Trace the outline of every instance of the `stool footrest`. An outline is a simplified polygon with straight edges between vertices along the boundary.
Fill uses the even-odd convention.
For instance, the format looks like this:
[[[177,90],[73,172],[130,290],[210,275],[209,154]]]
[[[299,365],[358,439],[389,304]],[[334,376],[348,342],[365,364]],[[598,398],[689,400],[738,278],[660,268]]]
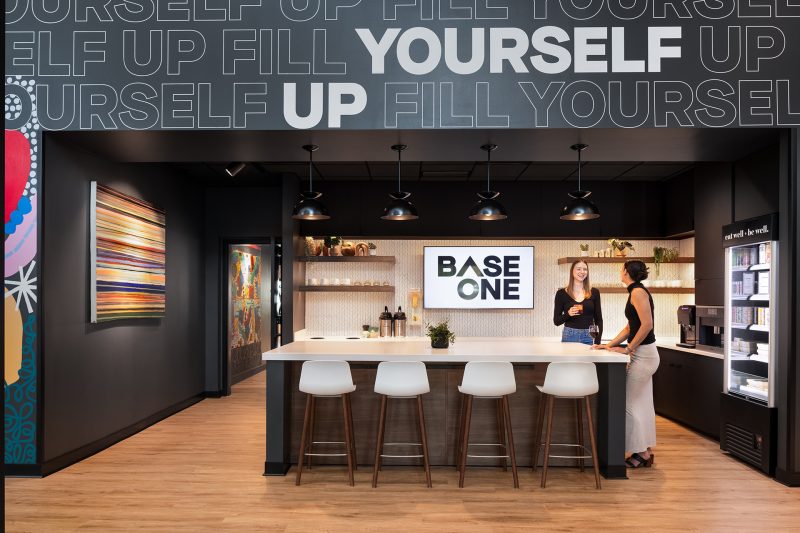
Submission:
[[[384,454],[380,454],[380,457],[385,458],[423,458],[423,455],[398,455]]]
[[[592,459],[591,455],[572,456],[556,455],[551,455],[553,454],[547,456],[550,458],[573,459]]]
[[[422,446],[422,444],[420,443],[383,443],[384,446]]]
[[[348,454],[342,453],[305,453],[304,456],[312,456],[333,457],[343,457],[347,455]]]
[[[337,444],[342,445],[346,444],[345,442],[337,441],[314,441],[309,444],[319,444],[332,445]]]
[[[468,443],[468,446],[494,446],[506,448],[506,445],[502,443]]]
[[[469,458],[505,458],[507,459],[511,457],[508,455],[475,455],[467,454],[468,459]]]

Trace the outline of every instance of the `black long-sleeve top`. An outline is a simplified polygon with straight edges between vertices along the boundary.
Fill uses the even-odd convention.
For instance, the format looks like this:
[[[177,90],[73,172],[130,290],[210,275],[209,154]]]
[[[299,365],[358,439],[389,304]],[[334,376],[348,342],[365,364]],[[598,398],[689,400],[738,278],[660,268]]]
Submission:
[[[588,329],[593,322],[598,326],[600,334],[594,342],[598,345],[602,337],[603,327],[600,293],[598,289],[592,288],[590,297],[586,298],[580,302],[576,301],[563,287],[557,291],[555,296],[553,321],[556,326],[564,325],[571,328],[578,329]],[[572,317],[567,313],[573,305],[583,303],[583,313]]]

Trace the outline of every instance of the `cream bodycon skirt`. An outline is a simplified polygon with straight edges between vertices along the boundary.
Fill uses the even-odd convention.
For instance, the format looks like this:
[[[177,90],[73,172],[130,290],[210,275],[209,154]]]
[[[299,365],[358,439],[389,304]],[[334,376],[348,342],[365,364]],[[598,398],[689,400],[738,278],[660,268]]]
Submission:
[[[631,357],[631,361],[627,369],[626,390],[626,452],[641,452],[656,445],[656,433],[652,378],[659,365],[659,355],[655,343],[639,346]]]

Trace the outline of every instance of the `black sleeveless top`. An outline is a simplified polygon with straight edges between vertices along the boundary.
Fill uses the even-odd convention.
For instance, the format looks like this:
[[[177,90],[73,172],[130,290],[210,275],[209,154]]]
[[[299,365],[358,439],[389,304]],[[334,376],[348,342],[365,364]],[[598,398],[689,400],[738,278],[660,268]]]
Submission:
[[[629,285],[627,288],[629,295],[625,308],[625,315],[629,323],[629,327],[628,344],[632,341],[641,327],[641,321],[635,307],[631,302],[631,294],[634,288],[641,288],[646,291],[649,299],[651,310],[651,314],[654,324],[654,306],[652,297],[648,290],[643,286],[641,282],[636,282]],[[640,344],[651,344],[656,341],[653,329],[651,330]]]

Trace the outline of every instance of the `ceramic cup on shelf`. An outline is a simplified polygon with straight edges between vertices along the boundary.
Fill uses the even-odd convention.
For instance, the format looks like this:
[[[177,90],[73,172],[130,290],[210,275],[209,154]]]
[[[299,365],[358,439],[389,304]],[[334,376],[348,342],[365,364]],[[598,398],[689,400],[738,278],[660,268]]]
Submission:
[[[341,281],[342,285],[349,286],[351,285],[351,281],[350,278],[343,278]]]
[[[319,285],[319,281],[318,278],[310,278],[308,281],[308,285],[312,286],[316,286]]]
[[[322,283],[320,283],[324,286],[330,285],[330,280],[327,278],[322,278]]]
[[[341,284],[341,282],[340,278],[334,278],[333,283],[333,285],[337,285],[337,286]]]

